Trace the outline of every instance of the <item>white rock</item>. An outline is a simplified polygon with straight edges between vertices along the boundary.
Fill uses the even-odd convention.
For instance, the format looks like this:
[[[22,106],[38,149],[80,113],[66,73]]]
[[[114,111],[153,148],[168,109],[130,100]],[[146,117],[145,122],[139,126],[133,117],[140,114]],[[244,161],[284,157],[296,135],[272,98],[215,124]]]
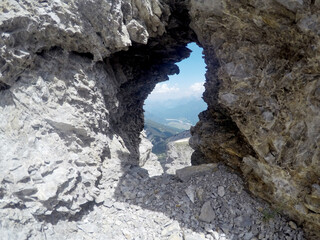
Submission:
[[[183,239],[180,233],[178,232],[174,232],[176,233],[171,234],[169,238],[167,239],[170,240],[183,240]]]
[[[184,240],[205,240],[206,238],[204,234],[196,233],[185,233],[184,236]]]
[[[215,240],[219,240],[220,236],[218,232],[214,231],[213,230],[212,236],[213,236]]]
[[[124,203],[119,202],[115,202],[113,205],[116,209],[121,210],[125,211],[124,210],[126,209],[124,205]]]
[[[167,236],[174,232],[179,231],[180,231],[180,227],[178,222],[176,221],[173,222],[169,225],[164,228],[161,233],[162,236]]]
[[[146,44],[148,40],[149,35],[147,31],[140,23],[135,20],[131,20],[126,26],[128,31],[130,35],[131,40],[132,40],[138,43]]]

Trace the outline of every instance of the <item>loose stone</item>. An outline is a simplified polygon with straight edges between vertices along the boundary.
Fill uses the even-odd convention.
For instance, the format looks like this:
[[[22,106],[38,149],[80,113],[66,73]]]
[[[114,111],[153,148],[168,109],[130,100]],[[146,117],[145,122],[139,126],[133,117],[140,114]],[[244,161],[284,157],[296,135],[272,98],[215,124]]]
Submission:
[[[205,202],[201,209],[201,214],[200,212],[199,220],[210,223],[212,221],[215,219],[215,213],[211,206],[210,201],[206,201],[208,202]]]

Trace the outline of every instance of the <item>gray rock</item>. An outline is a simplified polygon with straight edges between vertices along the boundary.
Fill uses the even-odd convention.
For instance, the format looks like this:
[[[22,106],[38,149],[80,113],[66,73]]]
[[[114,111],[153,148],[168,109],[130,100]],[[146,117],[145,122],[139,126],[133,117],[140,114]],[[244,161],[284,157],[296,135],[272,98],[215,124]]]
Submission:
[[[275,0],[278,2],[282,5],[289,9],[289,10],[293,11],[297,11],[297,10],[302,8],[303,6],[303,0]]]
[[[139,160],[139,164],[140,166],[144,166],[147,161],[151,159],[152,160],[153,153],[152,152],[152,148],[153,146],[151,142],[146,138],[146,134],[145,131],[143,131],[140,133],[140,137],[141,141],[139,147],[139,151],[140,155]]]
[[[178,170],[176,171],[176,175],[183,181],[187,181],[191,178],[195,176],[196,176],[210,172],[217,168],[217,164],[202,164],[204,165],[186,167]]]
[[[188,197],[193,204],[195,200],[195,187],[191,185],[186,189],[185,188],[185,192]]]
[[[300,62],[310,59],[317,59],[319,48],[318,44],[320,35],[319,1],[287,0],[264,1],[260,0],[251,2],[251,11],[247,7],[247,3],[223,4],[229,1],[190,0],[191,26],[200,37],[204,52],[214,51],[220,65],[219,70],[215,69],[214,58],[206,57],[208,67],[206,88],[204,98],[209,108],[200,115],[200,122],[192,129],[191,146],[195,151],[192,157],[192,163],[197,164],[222,161],[244,175],[252,193],[278,206],[284,206],[282,210],[292,216],[297,216],[299,222],[304,222],[311,236],[315,235],[320,240],[320,231],[311,229],[320,229],[319,212],[309,190],[316,181],[309,178],[311,174],[319,178],[320,164],[316,144],[320,132],[318,115],[319,109],[319,90],[318,79],[316,84],[304,84],[308,79],[307,75],[300,76],[304,67]],[[293,54],[284,58],[292,64],[286,69],[282,52],[300,52],[301,59],[297,60]],[[318,74],[319,62],[312,60],[312,70],[308,74]],[[317,217],[311,220],[308,216],[306,208],[317,213]],[[304,173],[290,172],[288,176],[287,165],[292,169],[300,169]],[[283,86],[290,91],[279,93]],[[234,14],[234,9],[247,9]],[[267,11],[267,15],[261,16],[260,11]],[[307,103],[298,99],[311,99]],[[288,43],[291,51],[285,50]],[[301,76],[301,82],[294,81]],[[302,116],[298,109],[304,109]],[[300,89],[292,92],[288,89]],[[224,25],[219,25],[222,18]],[[249,24],[245,19],[252,19]],[[294,24],[288,19],[295,19]],[[301,38],[308,39],[302,43]],[[278,19],[277,14],[283,16]],[[279,71],[283,67],[287,70]],[[297,208],[301,209],[297,215]],[[258,74],[256,69],[260,69]]]
[[[319,239],[319,154],[318,150],[319,130],[319,1],[284,0],[270,1],[242,1],[208,0],[173,1],[153,0],[119,0],[101,1],[85,0],[25,1],[0,1],[0,201],[1,237],[8,239],[130,239],[130,233],[134,232],[134,239],[154,239],[159,236],[165,239],[172,235],[161,236],[161,230],[167,227],[164,223],[171,219],[188,230],[201,233],[204,223],[198,222],[194,215],[200,212],[201,201],[210,201],[217,213],[211,221],[215,227],[224,226],[226,219],[234,222],[234,216],[250,215],[252,222],[244,219],[228,233],[241,239],[249,237],[247,230],[255,224],[265,238],[278,239],[294,236],[303,240],[301,229],[289,229],[287,221],[276,215],[266,224],[256,219],[271,217],[255,210],[259,207],[269,210],[265,203],[257,202],[243,191],[233,194],[230,190],[222,198],[213,192],[220,186],[229,189],[229,182],[244,182],[226,170],[204,166],[193,167],[176,172],[182,182],[168,175],[151,177],[147,170],[138,167],[139,163],[145,166],[152,157],[149,146],[139,151],[140,132],[143,128],[143,102],[157,83],[166,80],[168,76],[180,72],[175,63],[189,56],[188,43],[196,41],[204,48],[207,70],[204,98],[208,105],[208,110],[200,114],[200,121],[192,130],[193,163],[223,162],[242,174],[252,193],[277,205],[283,205],[283,211],[305,225],[309,235]],[[198,201],[193,204],[188,200],[185,191],[191,184],[195,186]],[[187,157],[176,166],[175,161],[165,163],[173,171],[191,160]],[[192,151],[189,147],[187,151],[171,157],[188,156]]]
[[[167,148],[166,155],[167,155],[165,167],[166,169],[166,173],[171,174],[175,174],[177,170],[191,165],[191,156],[194,151],[190,146],[189,143],[189,138],[191,137],[185,137],[183,131],[182,136],[184,138],[178,139],[179,135],[173,137],[167,140],[168,141],[169,141],[166,147]]]
[[[219,186],[218,189],[218,194],[221,198],[222,197],[225,195],[225,188],[223,186]]]
[[[297,229],[297,225],[292,221],[288,221],[290,222],[288,223],[291,228],[293,229]]]
[[[211,206],[210,201],[208,201],[204,203],[201,209],[200,216],[199,215],[199,220],[210,223],[211,222],[215,219],[216,215],[214,211]]]

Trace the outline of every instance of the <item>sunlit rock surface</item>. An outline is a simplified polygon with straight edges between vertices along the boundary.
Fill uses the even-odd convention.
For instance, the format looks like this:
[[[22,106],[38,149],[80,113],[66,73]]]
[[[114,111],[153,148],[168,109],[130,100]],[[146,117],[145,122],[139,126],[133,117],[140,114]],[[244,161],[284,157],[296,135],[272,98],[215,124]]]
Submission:
[[[0,196],[1,238],[10,239],[44,238],[39,229],[44,224],[56,224],[67,220],[80,221],[87,213],[107,199],[111,198],[119,180],[127,167],[139,164],[139,153],[140,133],[143,128],[143,102],[157,82],[166,80],[168,75],[179,71],[174,63],[188,56],[190,51],[184,47],[190,39],[192,33],[179,25],[174,15],[169,18],[170,10],[168,4],[157,1],[78,1],[1,1],[0,6],[0,173]]]

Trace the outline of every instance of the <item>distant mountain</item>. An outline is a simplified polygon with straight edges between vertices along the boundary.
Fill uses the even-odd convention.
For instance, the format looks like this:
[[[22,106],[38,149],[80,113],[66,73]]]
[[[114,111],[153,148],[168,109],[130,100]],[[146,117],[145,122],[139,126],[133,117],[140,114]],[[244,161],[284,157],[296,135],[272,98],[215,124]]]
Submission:
[[[154,115],[156,114],[149,112],[151,111],[145,110],[144,115],[145,120],[148,120],[163,124],[166,124],[166,122],[165,118],[164,118],[160,116]]]
[[[145,119],[153,120],[154,121],[177,128],[186,130],[190,128],[190,126],[195,125],[198,121],[198,114],[206,109],[207,107],[206,103],[201,99],[176,99],[174,100],[170,100],[158,102],[156,101],[147,101],[144,107],[145,111]]]
[[[162,154],[166,152],[166,147],[168,142],[170,142],[185,138],[191,137],[190,131],[184,131],[180,129],[173,128],[156,122],[149,120],[145,120],[145,125],[144,129],[146,130],[147,138],[152,142],[153,146],[152,152],[156,154]]]
[[[153,146],[152,152],[156,154],[160,154],[165,153],[166,149],[166,140],[171,137],[181,132],[183,130],[174,128],[158,123],[151,120],[145,120],[145,125],[144,129],[146,130],[147,138],[152,142]]]
[[[179,139],[183,136],[185,137],[190,136],[189,130],[191,126],[195,125],[198,121],[198,114],[203,111],[207,108],[207,106],[202,99],[197,99],[190,98],[184,99],[167,100],[159,102],[160,101],[147,101],[144,107],[145,111],[145,129],[147,134],[147,138],[153,143],[153,153],[158,154],[162,154],[166,152],[166,147],[169,139]],[[184,131],[184,133],[180,133]],[[180,134],[177,136],[175,135]]]

